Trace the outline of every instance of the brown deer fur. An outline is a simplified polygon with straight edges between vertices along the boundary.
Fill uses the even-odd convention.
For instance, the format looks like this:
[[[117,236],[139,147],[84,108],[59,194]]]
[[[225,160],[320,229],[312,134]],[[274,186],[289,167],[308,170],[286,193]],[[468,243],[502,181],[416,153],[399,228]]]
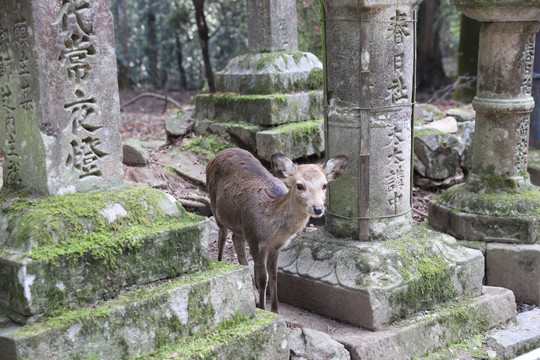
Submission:
[[[277,272],[279,251],[293,235],[302,230],[311,216],[320,218],[324,211],[324,204],[327,182],[336,179],[343,174],[347,167],[348,157],[341,155],[328,161],[324,166],[316,165],[296,165],[282,154],[273,154],[272,159],[273,170],[289,184],[289,191],[284,182],[271,175],[256,158],[246,151],[239,149],[228,149],[216,155],[206,168],[206,177],[212,212],[219,228],[218,259],[221,261],[228,228],[232,231],[234,247],[240,263],[244,265],[248,264],[245,251],[246,240],[254,262],[254,280],[259,296],[259,307],[265,310],[265,297],[268,280],[272,312],[278,312],[277,289]]]

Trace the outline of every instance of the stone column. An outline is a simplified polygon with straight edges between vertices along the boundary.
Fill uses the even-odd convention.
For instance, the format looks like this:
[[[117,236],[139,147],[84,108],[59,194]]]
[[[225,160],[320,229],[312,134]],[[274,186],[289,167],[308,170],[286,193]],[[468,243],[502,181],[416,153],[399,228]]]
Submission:
[[[296,0],[247,0],[246,2],[248,33],[248,44],[250,52],[294,51],[298,51],[297,23],[296,12]]]
[[[535,40],[535,35],[540,25],[540,9],[534,1],[477,2],[461,0],[454,2],[458,9],[468,16],[482,22],[480,36],[477,94],[472,104],[477,113],[473,147],[472,170],[465,185],[452,187],[436,203],[432,203],[429,222],[436,228],[450,233],[460,239],[518,243],[533,243],[537,241],[538,216],[536,211],[540,208],[538,189],[530,184],[527,163],[529,128],[529,116],[534,106],[531,90]]]
[[[110,1],[68,0],[57,1],[33,0],[0,0],[0,29],[0,139],[5,158],[3,173],[4,188],[22,188],[42,195],[52,195],[98,188],[106,188],[122,182],[120,122],[112,16],[109,11]]]
[[[413,75],[415,51],[413,8],[421,1],[387,2],[383,1],[360,3],[353,6],[348,2],[328,0],[324,2],[326,35],[326,111],[327,153],[329,158],[339,154],[347,154],[351,160],[348,171],[341,179],[330,186],[328,211],[326,223],[329,231],[336,236],[365,240],[397,237],[411,228],[411,200],[410,196],[411,172],[411,124],[414,92]]]

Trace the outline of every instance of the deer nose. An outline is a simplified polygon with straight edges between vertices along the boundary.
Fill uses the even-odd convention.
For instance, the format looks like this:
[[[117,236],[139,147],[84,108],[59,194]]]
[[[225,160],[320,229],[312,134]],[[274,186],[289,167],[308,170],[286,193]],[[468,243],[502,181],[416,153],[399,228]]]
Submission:
[[[313,210],[315,215],[321,215],[323,213],[324,209],[322,206],[313,206]]]

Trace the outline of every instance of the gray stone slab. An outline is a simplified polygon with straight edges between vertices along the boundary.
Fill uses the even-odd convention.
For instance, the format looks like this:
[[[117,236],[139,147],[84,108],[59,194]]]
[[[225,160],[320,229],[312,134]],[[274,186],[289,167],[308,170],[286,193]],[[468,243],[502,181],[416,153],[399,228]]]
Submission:
[[[195,114],[198,119],[204,119],[217,120],[223,122],[242,122],[262,126],[274,126],[283,124],[303,121],[311,119],[322,118],[322,91],[307,92],[288,94],[256,95],[239,95],[230,93],[222,94],[201,94],[196,96],[196,110]]]
[[[0,88],[2,103],[0,107],[0,139],[4,155],[4,187],[22,187],[33,192],[46,195],[110,187],[121,184],[123,177],[121,162],[122,158],[120,128],[120,116],[113,28],[113,20],[110,10],[110,1],[68,1],[26,0],[20,1],[2,0],[0,19]]]
[[[498,331],[488,336],[487,340],[488,344],[494,348],[499,354],[502,354],[504,359],[511,359],[519,355],[540,347],[540,310],[539,308],[530,311],[521,313],[517,315],[517,324],[506,329]]]
[[[123,163],[130,166],[146,166],[150,157],[148,151],[144,148],[139,140],[135,139],[127,139],[123,144]]]
[[[495,243],[487,245],[486,254],[486,270],[487,284],[491,286],[499,286],[507,288],[513,291],[517,301],[540,305],[540,244],[528,245],[522,245],[500,244]]]
[[[465,299],[451,305],[439,307],[433,311],[393,325],[382,331],[373,331],[337,322],[286,304],[280,304],[280,314],[289,323],[298,324],[304,328],[312,328],[329,333],[333,339],[342,343],[350,353],[353,360],[396,360],[417,358],[445,346],[449,343],[458,342],[496,326],[504,324],[509,320],[514,318],[516,314],[514,297],[511,291],[502,288],[484,287],[481,296],[470,299]]]
[[[185,211],[172,196],[146,186],[132,186],[105,193],[99,191],[36,199],[14,198],[0,198],[4,211],[0,213],[0,276],[0,306],[20,321],[26,321],[28,317],[42,313],[48,309],[77,308],[101,300],[113,298],[126,286],[145,283],[203,269],[207,266],[207,220]]]
[[[329,359],[336,360],[350,360],[350,355],[343,345],[331,338],[331,336],[322,332],[307,328],[297,328],[292,330],[289,335],[289,339],[291,355],[290,360],[325,360]]]
[[[321,90],[322,86],[322,63],[314,54],[296,51],[292,52],[249,53],[233,58],[223,70],[215,73],[216,90],[222,92],[234,92],[244,94],[263,94],[286,93],[293,91]]]
[[[359,242],[333,238],[325,232],[310,232],[294,238],[287,247],[282,249],[279,261],[278,294],[283,301],[335,319],[372,330],[384,329],[393,322],[423,310],[430,310],[438,304],[462,296],[480,295],[484,270],[484,260],[480,251],[463,247],[457,244],[455,238],[424,228],[414,228],[411,232],[399,239],[379,242]]]
[[[324,152],[325,146],[323,123],[322,119],[320,120],[307,121],[275,127],[270,130],[259,131],[256,135],[256,148],[258,157],[269,162],[273,153],[280,152],[292,159],[296,159],[313,155],[320,155]]]
[[[208,270],[195,274],[183,276],[170,282],[149,285],[141,289],[130,291],[117,299],[103,303],[98,306],[64,313],[24,327],[4,329],[0,329],[0,345],[3,360],[38,359],[74,359],[78,358],[125,359],[158,351],[162,347],[201,331],[212,328],[222,322],[241,315],[251,317],[255,314],[255,305],[253,296],[251,275],[248,268],[236,266],[229,263],[213,263]]]

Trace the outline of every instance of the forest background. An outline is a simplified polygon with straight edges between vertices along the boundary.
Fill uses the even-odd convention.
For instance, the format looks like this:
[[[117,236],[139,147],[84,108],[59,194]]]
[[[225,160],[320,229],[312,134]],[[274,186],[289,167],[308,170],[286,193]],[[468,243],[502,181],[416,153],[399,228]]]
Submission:
[[[222,70],[232,58],[247,51],[248,42],[245,0],[113,0],[112,9],[115,20],[119,84],[121,90],[160,90],[190,92],[212,91],[213,72]],[[465,102],[471,101],[474,95],[476,74],[479,24],[460,15],[448,0],[427,0],[417,8],[417,88],[420,101],[430,101],[453,98]],[[321,21],[321,0],[296,0],[297,8],[299,50],[310,52],[322,58]]]

